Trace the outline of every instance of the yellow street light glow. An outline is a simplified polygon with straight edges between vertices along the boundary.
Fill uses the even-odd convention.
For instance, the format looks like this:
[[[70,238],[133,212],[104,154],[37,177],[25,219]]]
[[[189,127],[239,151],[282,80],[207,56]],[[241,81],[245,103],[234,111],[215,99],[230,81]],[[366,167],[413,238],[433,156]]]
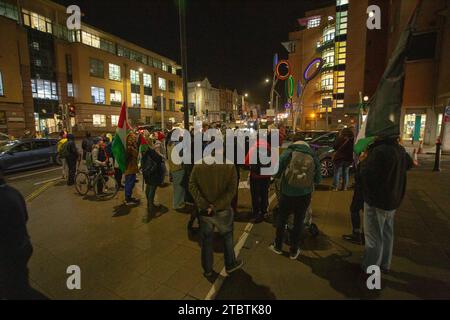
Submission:
[[[364,96],[363,100],[366,102],[369,101],[369,97],[368,96]]]
[[[143,72],[143,68],[139,68],[139,72]]]

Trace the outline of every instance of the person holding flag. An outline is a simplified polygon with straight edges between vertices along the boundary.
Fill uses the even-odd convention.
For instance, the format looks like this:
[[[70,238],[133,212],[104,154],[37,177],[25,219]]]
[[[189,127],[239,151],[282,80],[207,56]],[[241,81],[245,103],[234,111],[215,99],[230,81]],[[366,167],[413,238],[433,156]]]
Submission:
[[[125,174],[125,201],[126,205],[135,205],[140,203],[139,200],[132,197],[133,191],[136,181],[136,175],[138,172],[138,152],[137,139],[127,120],[127,111],[125,101],[122,105],[117,128],[112,145],[112,152],[121,172]]]

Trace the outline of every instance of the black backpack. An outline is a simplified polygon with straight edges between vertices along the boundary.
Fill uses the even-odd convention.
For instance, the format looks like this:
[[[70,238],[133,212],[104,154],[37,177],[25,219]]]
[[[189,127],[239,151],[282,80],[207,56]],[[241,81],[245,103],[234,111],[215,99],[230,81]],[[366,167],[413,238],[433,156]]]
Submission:
[[[151,155],[151,151],[149,149],[144,155],[141,160],[141,166],[143,177],[144,180],[146,184],[153,184],[155,183],[158,176],[158,172],[159,168],[158,164],[152,159]]]

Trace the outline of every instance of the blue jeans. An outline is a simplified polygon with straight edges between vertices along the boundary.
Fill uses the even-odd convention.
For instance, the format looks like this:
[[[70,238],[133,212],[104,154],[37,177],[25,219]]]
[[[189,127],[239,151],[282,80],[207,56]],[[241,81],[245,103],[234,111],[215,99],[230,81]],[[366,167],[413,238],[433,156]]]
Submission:
[[[347,164],[342,163],[335,166],[334,170],[334,174],[333,185],[335,188],[339,188],[340,184],[340,180],[341,176],[343,176],[344,188],[345,190],[348,186],[349,178],[349,170],[350,166]]]
[[[128,199],[132,198],[133,190],[134,187],[136,182],[136,174],[130,174],[125,176],[125,200],[130,200]]]
[[[394,217],[396,210],[388,211],[369,206],[367,203],[364,203],[364,217],[365,251],[363,261],[363,267],[365,271],[370,265],[376,265],[389,271],[391,263],[393,249],[394,231]]]
[[[214,229],[217,228],[224,241],[224,254],[225,266],[228,271],[236,265],[236,258],[233,243],[233,211],[230,209],[214,213],[216,214],[212,217],[202,216],[199,217],[199,221],[201,237],[201,256],[202,266],[206,274],[213,271],[213,241]]]
[[[185,190],[183,184],[184,174],[184,170],[179,170],[177,171],[171,172],[171,173],[173,180],[173,208],[176,209],[180,208],[184,203],[185,199]]]

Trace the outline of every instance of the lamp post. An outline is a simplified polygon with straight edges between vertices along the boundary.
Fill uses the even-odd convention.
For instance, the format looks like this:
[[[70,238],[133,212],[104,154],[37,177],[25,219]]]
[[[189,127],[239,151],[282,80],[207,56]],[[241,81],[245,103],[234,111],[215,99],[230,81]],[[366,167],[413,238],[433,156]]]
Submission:
[[[187,55],[186,32],[186,10],[185,6],[186,6],[185,0],[178,0],[179,10],[180,35],[181,52],[182,70],[183,92],[183,97],[184,119],[184,128],[189,131],[189,118],[188,97],[188,87],[187,80],[188,82],[187,61]]]

